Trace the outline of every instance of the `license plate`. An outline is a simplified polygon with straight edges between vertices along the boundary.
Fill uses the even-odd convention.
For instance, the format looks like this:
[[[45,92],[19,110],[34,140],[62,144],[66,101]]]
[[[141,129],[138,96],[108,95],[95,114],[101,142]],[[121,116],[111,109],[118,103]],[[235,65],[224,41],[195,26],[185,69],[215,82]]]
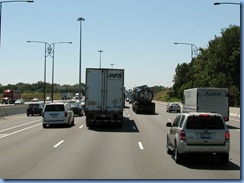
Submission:
[[[208,133],[201,133],[201,138],[204,139],[210,139],[211,137],[212,136]]]
[[[57,118],[57,114],[51,114],[49,115],[53,117],[51,118]]]

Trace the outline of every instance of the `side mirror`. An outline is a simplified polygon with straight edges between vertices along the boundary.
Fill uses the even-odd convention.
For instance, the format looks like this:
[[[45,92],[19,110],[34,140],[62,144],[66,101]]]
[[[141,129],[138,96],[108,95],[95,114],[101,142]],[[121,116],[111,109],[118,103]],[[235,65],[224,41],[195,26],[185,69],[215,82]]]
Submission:
[[[172,127],[172,123],[171,122],[167,122],[166,125],[168,127]]]

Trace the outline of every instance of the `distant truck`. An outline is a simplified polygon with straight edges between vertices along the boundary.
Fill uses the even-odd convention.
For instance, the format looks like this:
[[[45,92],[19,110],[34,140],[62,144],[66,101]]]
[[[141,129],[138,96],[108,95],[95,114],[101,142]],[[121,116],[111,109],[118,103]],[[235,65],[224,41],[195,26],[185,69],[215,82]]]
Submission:
[[[124,69],[109,69],[101,68],[103,69],[91,68],[86,68],[86,85],[85,104],[86,126],[91,127],[97,124],[112,123],[117,125],[122,126],[123,120],[124,93]]]
[[[21,92],[17,90],[4,90],[2,98],[2,104],[14,104],[16,100],[21,98]]]
[[[138,86],[133,89],[132,94],[132,107],[133,111],[137,114],[137,113],[146,114],[155,114],[155,104],[156,103],[152,102],[154,95],[152,90],[146,85],[141,85],[143,86]]]
[[[67,92],[63,92],[62,95],[62,100],[70,100],[72,98],[71,93]]]
[[[217,113],[221,114],[224,120],[225,121],[229,121],[229,98],[228,89],[226,88],[194,88],[185,90],[184,91],[183,99],[184,97],[182,113],[183,112],[210,112]]]

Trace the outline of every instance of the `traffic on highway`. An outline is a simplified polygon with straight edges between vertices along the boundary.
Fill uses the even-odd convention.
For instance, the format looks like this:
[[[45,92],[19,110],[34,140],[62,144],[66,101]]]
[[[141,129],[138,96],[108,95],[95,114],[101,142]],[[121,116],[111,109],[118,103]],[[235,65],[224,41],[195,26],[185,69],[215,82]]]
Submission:
[[[3,179],[177,179],[201,179],[205,180],[214,179],[240,179],[240,118],[231,116],[228,122],[226,122],[230,135],[230,152],[227,164],[221,164],[216,156],[204,156],[196,155],[188,157],[184,163],[180,164],[176,163],[173,155],[169,155],[166,150],[166,139],[168,128],[166,122],[173,122],[175,118],[179,113],[175,112],[170,113],[166,112],[167,103],[161,102],[155,102],[155,114],[136,114],[132,109],[132,105],[126,102],[123,111],[123,126],[98,125],[89,129],[86,125],[85,116],[76,116],[74,120],[74,125],[51,126],[48,128],[42,128],[42,116],[36,115],[28,117],[25,113],[2,117],[0,119],[0,177]]]

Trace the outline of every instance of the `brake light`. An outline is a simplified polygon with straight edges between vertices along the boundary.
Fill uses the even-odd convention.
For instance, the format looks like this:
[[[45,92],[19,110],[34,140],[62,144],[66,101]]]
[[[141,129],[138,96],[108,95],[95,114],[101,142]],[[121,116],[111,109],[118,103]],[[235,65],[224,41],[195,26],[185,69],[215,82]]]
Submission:
[[[184,130],[181,130],[179,133],[179,139],[182,140],[186,140],[186,134]]]
[[[229,131],[226,131],[225,134],[225,140],[230,140],[230,135]]]
[[[198,116],[208,117],[210,115],[206,114],[202,114]]]

